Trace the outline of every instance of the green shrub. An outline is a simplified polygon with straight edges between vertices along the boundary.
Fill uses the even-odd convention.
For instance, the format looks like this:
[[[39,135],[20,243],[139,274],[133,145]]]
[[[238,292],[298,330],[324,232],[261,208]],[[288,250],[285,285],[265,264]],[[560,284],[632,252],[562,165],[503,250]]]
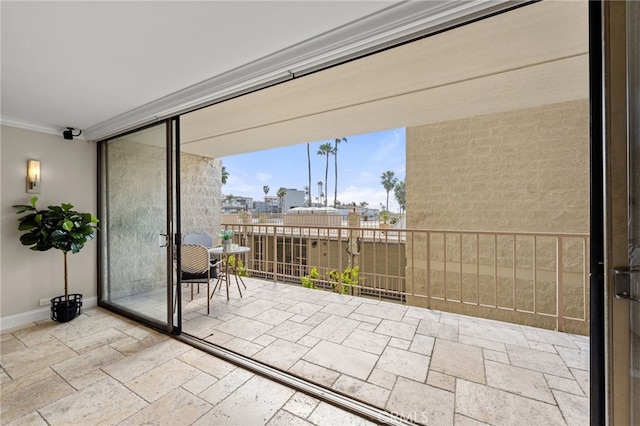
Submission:
[[[305,276],[301,278],[301,282],[302,286],[306,288],[317,289],[317,287],[315,283],[319,277],[319,275],[318,271],[316,267],[312,267],[310,271],[310,274]]]

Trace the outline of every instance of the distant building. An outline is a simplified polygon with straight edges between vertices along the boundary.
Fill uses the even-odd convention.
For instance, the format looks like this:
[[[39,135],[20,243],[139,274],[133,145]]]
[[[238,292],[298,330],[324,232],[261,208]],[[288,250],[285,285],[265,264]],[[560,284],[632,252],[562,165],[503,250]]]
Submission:
[[[253,201],[251,212],[255,214],[264,213],[279,213],[280,209],[279,208],[279,200],[277,196],[265,196],[264,200],[258,201]]]
[[[285,212],[293,208],[298,207],[304,207],[306,203],[306,195],[305,191],[294,189],[287,189],[284,197],[283,198],[283,202],[282,211]]]
[[[223,195],[222,204],[222,214],[237,213],[242,213],[249,212],[253,207],[253,198],[249,197],[238,196],[228,195],[227,196]]]

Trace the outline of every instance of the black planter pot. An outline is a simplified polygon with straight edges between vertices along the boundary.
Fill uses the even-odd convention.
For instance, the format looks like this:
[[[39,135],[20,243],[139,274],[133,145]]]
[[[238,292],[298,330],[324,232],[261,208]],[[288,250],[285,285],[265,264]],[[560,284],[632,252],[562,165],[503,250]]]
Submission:
[[[68,294],[68,300],[65,300],[65,296],[56,297],[51,299],[51,319],[60,322],[67,322],[72,320],[82,313],[82,294]]]

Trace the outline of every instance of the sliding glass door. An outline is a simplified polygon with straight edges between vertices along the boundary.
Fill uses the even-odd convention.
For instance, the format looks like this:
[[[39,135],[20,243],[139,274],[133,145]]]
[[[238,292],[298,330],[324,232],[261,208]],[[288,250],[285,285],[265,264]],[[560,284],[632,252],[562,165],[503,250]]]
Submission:
[[[174,316],[173,288],[175,283],[173,241],[175,217],[175,148],[176,120],[167,120],[161,123],[103,142],[101,148],[101,214],[102,224],[100,304],[170,332],[174,331],[174,323],[180,324]]]

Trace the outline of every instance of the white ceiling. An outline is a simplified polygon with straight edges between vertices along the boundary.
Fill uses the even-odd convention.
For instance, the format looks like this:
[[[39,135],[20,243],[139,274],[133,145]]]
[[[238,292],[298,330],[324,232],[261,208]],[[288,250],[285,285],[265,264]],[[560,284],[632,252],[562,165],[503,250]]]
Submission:
[[[462,21],[514,6],[529,0],[327,1],[320,0],[276,1],[1,1],[1,97],[0,116],[5,124],[58,134],[67,126],[83,130],[88,139],[94,140],[208,103],[243,86],[284,75],[288,78],[326,64],[420,34],[436,31]]]
[[[68,1],[2,1],[0,5],[1,21],[1,113],[4,123],[17,123],[25,126],[62,129],[67,126],[86,129],[131,110],[200,82],[319,35],[394,5],[394,1],[148,1]]]

